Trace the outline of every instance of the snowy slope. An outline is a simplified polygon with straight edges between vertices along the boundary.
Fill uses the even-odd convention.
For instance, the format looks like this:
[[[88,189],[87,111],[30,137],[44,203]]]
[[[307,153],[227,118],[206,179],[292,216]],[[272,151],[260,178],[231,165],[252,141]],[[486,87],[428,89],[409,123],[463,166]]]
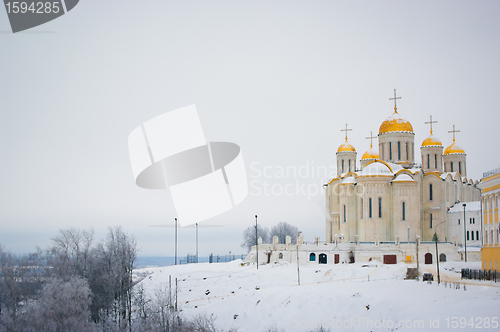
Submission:
[[[272,329],[287,331],[309,331],[321,325],[332,330],[347,331],[410,331],[445,330],[456,325],[460,331],[493,330],[500,330],[500,326],[484,329],[494,316],[498,322],[500,315],[500,283],[482,282],[482,286],[468,285],[456,289],[456,285],[446,281],[460,281],[459,273],[453,272],[465,264],[448,262],[441,267],[442,284],[403,280],[408,265],[401,263],[394,265],[382,265],[376,261],[365,267],[360,263],[345,265],[316,265],[300,266],[301,285],[297,287],[297,265],[288,263],[259,266],[241,266],[241,259],[228,263],[210,264],[206,263],[144,269],[135,272],[151,274],[141,282],[152,297],[157,288],[168,285],[169,275],[179,280],[178,303],[183,315],[195,316],[201,313],[216,316],[216,326],[226,331],[232,329],[242,332],[266,331]],[[435,273],[435,267],[422,266],[422,271]],[[477,263],[469,263],[469,267],[476,268]],[[451,320],[457,316],[456,322]]]

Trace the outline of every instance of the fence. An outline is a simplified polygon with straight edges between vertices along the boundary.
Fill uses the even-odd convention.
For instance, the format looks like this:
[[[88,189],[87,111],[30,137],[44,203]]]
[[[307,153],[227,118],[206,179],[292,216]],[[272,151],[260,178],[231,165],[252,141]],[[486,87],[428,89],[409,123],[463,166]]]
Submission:
[[[500,272],[498,271],[484,270],[462,269],[461,272],[461,279],[485,280],[497,282],[497,279],[500,279]]]
[[[209,263],[216,263],[229,262],[238,259],[242,259],[243,261],[246,257],[246,255],[245,254],[237,255],[218,255],[210,254],[209,259]]]

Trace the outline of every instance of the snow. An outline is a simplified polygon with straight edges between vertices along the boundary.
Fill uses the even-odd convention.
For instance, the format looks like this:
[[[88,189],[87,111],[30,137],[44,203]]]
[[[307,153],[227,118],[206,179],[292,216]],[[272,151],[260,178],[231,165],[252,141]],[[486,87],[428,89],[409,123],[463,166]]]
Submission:
[[[413,331],[440,330],[451,328],[451,319],[456,316],[477,323],[487,317],[499,317],[498,308],[500,304],[500,283],[467,280],[458,290],[452,282],[461,282],[459,272],[462,267],[480,268],[480,263],[446,262],[440,265],[442,284],[403,279],[408,267],[415,267],[401,262],[395,265],[384,265],[377,262],[348,264],[300,265],[300,286],[297,285],[297,264],[287,262],[257,266],[244,264],[240,259],[232,262],[214,264],[204,263],[135,270],[136,272],[150,274],[142,282],[148,294],[152,297],[157,289],[168,285],[169,275],[179,280],[178,303],[183,315],[193,317],[199,314],[214,315],[216,326],[225,331],[232,329],[242,332],[266,331],[272,329],[279,331],[312,331],[322,323],[333,331],[393,331],[398,330]],[[431,272],[437,281],[435,265],[421,265],[421,273]],[[477,330],[468,325],[460,331]],[[421,325],[412,328],[413,324]]]
[[[466,204],[466,212],[471,212],[480,211],[481,209],[481,202],[479,201],[473,201],[471,202],[461,202],[451,207],[448,211],[448,213],[455,213],[459,212],[463,213],[464,209],[462,204]]]
[[[355,184],[356,182],[355,178],[353,177],[348,177],[344,179],[342,183],[343,184]]]
[[[362,171],[357,174],[360,176],[364,176],[383,175],[391,175],[393,174],[391,170],[384,163],[378,162],[372,162],[364,167]]]
[[[398,175],[392,182],[415,182],[412,177],[407,174],[404,174],[402,173]]]

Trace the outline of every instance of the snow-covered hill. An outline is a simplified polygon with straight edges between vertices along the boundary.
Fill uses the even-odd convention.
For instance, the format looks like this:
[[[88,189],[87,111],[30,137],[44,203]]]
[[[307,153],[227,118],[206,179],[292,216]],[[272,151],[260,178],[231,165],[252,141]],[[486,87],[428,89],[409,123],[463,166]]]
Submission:
[[[257,270],[255,265],[242,265],[241,259],[228,263],[210,264],[206,263],[142,269],[135,272],[147,276],[142,282],[149,296],[154,296],[154,292],[169,285],[169,274],[173,285],[178,278],[178,307],[183,315],[193,317],[199,314],[213,315],[217,326],[226,331],[233,329],[242,332],[269,331],[310,331],[322,325],[326,330],[353,331],[410,331],[446,330],[477,331],[481,326],[482,330],[500,330],[500,283],[482,282],[480,286],[462,283],[458,290],[459,275],[452,270],[458,270],[465,264],[449,262],[442,265],[441,273],[442,283],[438,286],[437,282],[431,283],[404,279],[408,265],[401,263],[394,265],[383,265],[377,262],[366,265],[360,263],[345,265],[316,265],[300,266],[300,286],[296,285],[298,273],[296,264],[285,263],[259,266]],[[422,266],[422,272],[435,272],[435,267]],[[469,267],[477,268],[478,263],[469,263]]]

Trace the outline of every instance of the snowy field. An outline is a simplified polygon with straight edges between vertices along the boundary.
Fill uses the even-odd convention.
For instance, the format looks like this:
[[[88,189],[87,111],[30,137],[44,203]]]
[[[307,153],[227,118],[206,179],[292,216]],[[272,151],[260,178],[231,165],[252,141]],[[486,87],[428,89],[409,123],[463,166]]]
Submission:
[[[488,331],[500,331],[500,283],[471,281],[461,281],[459,272],[462,267],[480,268],[480,263],[447,262],[440,265],[442,283],[438,286],[435,266],[421,265],[421,272],[433,272],[435,282],[431,283],[404,279],[408,265],[403,263],[395,265],[383,265],[378,262],[372,262],[367,266],[360,263],[345,265],[316,265],[300,266],[300,286],[297,285],[297,264],[285,263],[259,266],[258,271],[255,265],[243,265],[241,259],[228,263],[211,264],[207,263],[140,269],[135,272],[146,277],[141,282],[150,296],[154,296],[155,291],[168,287],[170,274],[174,283],[178,278],[178,307],[183,316],[211,315],[215,316],[215,326],[224,331],[254,332],[267,331],[315,331],[322,325],[325,330],[338,331]]]

